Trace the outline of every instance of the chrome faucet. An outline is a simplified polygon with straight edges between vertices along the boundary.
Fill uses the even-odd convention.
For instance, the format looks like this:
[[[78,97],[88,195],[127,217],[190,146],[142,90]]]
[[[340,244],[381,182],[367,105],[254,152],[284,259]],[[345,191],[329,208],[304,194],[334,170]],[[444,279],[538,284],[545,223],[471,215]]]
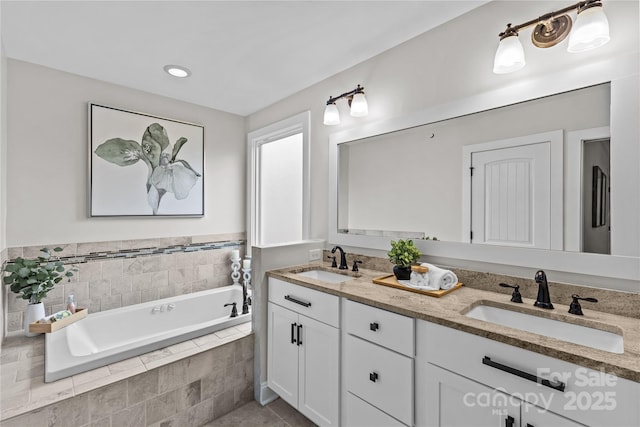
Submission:
[[[335,253],[337,249],[338,250],[340,251],[340,264],[338,268],[342,270],[348,269],[346,258],[346,255],[343,249],[339,246],[334,246],[334,247],[331,251],[331,253]]]
[[[537,297],[534,306],[535,306],[547,309],[554,309],[553,305],[550,300],[549,288],[548,287],[547,278],[545,272],[540,270],[535,273],[535,281],[539,286]]]

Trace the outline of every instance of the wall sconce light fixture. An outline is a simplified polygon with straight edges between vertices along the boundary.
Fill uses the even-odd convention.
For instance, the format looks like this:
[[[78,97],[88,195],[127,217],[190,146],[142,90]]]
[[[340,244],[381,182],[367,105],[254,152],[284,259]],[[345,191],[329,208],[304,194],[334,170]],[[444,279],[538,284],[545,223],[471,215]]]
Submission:
[[[519,70],[526,64],[522,45],[518,38],[518,32],[525,28],[535,25],[531,38],[532,43],[537,47],[546,48],[554,46],[564,40],[569,34],[568,52],[574,53],[587,51],[602,46],[610,40],[608,21],[603,9],[601,0],[586,0],[547,14],[519,25],[513,26],[509,23],[504,32],[499,34],[500,42],[495,56],[493,72],[497,74],[504,74]],[[577,17],[574,26],[567,13],[577,9]]]
[[[357,84],[357,88],[351,91],[342,94],[336,97],[330,97],[326,104],[324,115],[324,125],[336,125],[340,123],[340,118],[338,109],[335,103],[338,100],[342,98],[346,98],[350,107],[350,114],[354,117],[362,117],[368,115],[368,105],[364,93],[364,88]]]

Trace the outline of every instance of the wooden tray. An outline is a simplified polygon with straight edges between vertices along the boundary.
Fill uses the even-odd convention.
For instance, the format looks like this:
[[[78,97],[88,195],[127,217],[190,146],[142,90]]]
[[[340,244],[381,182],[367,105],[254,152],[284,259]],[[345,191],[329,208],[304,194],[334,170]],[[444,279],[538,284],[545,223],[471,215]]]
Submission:
[[[51,323],[41,323],[38,321],[29,324],[29,332],[34,333],[51,333],[63,328],[73,323],[86,317],[88,313],[88,308],[78,308],[75,313],[70,316],[56,321]]]
[[[400,289],[434,297],[441,297],[460,288],[464,285],[459,282],[451,288],[447,290],[426,290],[409,287],[401,284],[397,281],[394,274],[373,278],[373,283]]]

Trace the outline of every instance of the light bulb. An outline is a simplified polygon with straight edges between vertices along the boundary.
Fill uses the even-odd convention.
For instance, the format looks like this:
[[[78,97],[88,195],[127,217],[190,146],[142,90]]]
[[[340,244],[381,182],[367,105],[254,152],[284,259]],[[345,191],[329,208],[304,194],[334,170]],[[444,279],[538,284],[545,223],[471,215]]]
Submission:
[[[351,108],[350,112],[351,116],[356,117],[363,117],[368,115],[368,105],[364,93],[358,93],[353,96],[351,103]]]
[[[525,61],[524,52],[522,45],[518,38],[517,34],[505,37],[501,40],[495,55],[493,71],[496,74],[504,74],[516,71],[524,67],[526,63]]]
[[[587,51],[601,46],[610,41],[609,30],[609,25],[608,20],[604,12],[601,4],[599,5],[590,7],[579,12],[577,16],[576,21],[570,35],[567,51],[571,53],[577,53]]]
[[[340,119],[339,112],[335,103],[331,103],[326,105],[324,116],[324,125],[336,125],[340,123]]]

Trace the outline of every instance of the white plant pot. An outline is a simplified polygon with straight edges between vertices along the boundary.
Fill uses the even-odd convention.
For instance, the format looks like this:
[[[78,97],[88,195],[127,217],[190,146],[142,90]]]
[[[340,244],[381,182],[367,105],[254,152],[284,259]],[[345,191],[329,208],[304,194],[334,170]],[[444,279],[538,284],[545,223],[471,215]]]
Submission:
[[[45,317],[45,311],[44,304],[41,302],[36,304],[28,304],[25,309],[23,325],[25,336],[30,337],[36,336],[41,333],[33,333],[29,332],[29,324],[33,322],[37,321]]]

